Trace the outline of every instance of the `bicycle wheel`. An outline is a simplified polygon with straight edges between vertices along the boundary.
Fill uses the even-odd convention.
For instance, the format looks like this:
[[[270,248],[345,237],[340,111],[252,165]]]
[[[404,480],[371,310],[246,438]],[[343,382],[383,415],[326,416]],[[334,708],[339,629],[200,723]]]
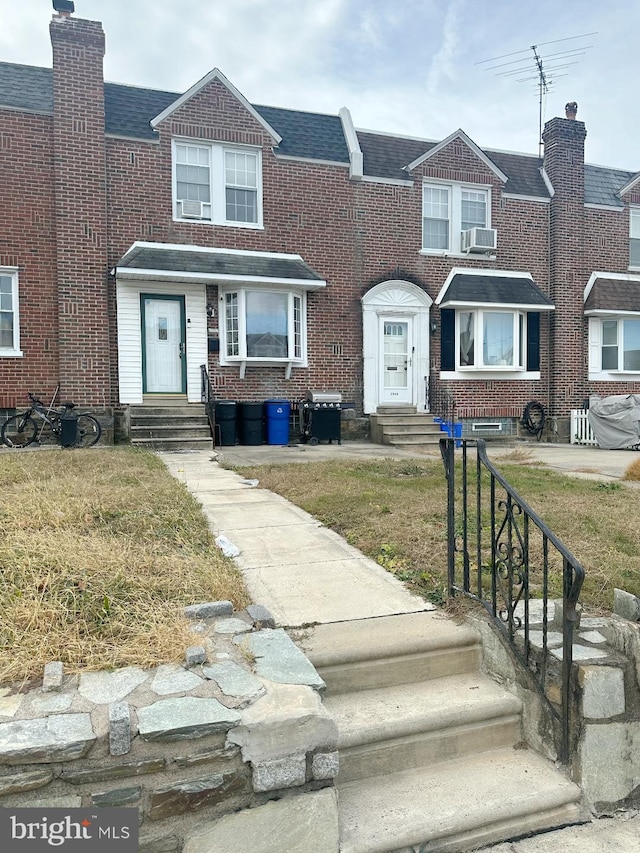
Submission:
[[[10,448],[20,448],[25,447],[33,443],[36,438],[38,429],[34,419],[25,413],[10,417],[1,427],[0,434],[3,443]]]
[[[90,447],[97,443],[101,436],[102,430],[101,425],[95,417],[87,414],[78,415],[77,426],[77,432],[75,444],[76,447]]]

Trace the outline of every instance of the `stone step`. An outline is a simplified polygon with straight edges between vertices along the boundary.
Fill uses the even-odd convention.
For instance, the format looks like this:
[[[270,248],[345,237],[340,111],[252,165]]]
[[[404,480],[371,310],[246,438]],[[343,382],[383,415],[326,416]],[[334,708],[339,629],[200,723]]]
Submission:
[[[406,414],[384,415],[376,414],[369,416],[377,423],[382,425],[407,424],[416,424],[433,425],[435,424],[433,416],[429,414]],[[439,422],[436,426],[439,428]]]
[[[187,405],[177,405],[165,407],[148,405],[142,406],[130,406],[130,416],[133,421],[140,417],[144,418],[155,417],[176,417],[201,418],[206,417],[205,409],[203,404],[191,404]]]
[[[408,406],[392,405],[386,406],[378,406],[375,415],[412,415],[425,414],[423,413],[418,413],[415,407]]]
[[[431,611],[380,617],[347,622],[318,625],[299,643],[328,686],[327,695],[419,682],[450,675],[472,672],[478,669],[480,657],[480,647],[477,635],[471,628],[456,624],[438,612]]]
[[[181,439],[175,438],[154,438],[148,439],[132,438],[131,441],[132,446],[147,447],[159,451],[201,450],[206,450],[213,449],[213,442],[210,434],[208,437],[196,438],[185,438]]]
[[[146,426],[131,425],[131,438],[139,440],[189,439],[196,438],[211,438],[209,426],[206,423],[201,425],[190,422],[186,422],[182,424]]]
[[[432,766],[412,769],[338,784],[341,853],[407,853],[411,850],[423,849],[429,853],[459,853],[525,834],[582,821],[581,791],[551,764],[530,750],[507,748],[467,756]]]
[[[409,446],[418,445],[437,445],[442,437],[446,437],[446,434],[441,432],[433,433],[421,433],[417,434],[407,433],[395,433],[391,434],[385,433],[383,436],[383,443],[398,446],[404,445]]]
[[[324,705],[337,723],[339,733],[340,769],[337,781],[344,782],[433,764],[476,752],[514,745],[521,740],[521,703],[517,698],[480,673],[469,673],[430,681],[328,696]]]
[[[442,433],[438,424],[426,424],[410,422],[408,423],[395,423],[383,426],[382,431],[385,436],[402,436],[410,434],[421,435],[435,435],[439,437]]]

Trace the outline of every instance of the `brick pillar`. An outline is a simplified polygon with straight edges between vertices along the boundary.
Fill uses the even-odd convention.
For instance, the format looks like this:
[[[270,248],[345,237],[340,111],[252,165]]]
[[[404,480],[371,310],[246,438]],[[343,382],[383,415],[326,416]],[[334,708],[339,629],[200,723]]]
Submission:
[[[85,405],[104,406],[111,402],[107,284],[107,245],[106,178],[103,59],[105,51],[105,37],[100,23],[63,16],[54,16],[49,27],[53,50],[54,144],[54,174],[57,258],[61,396]]]
[[[545,125],[543,136],[544,146],[544,167],[554,189],[550,207],[550,294],[556,307],[551,317],[550,356],[550,414],[564,419],[568,417],[570,409],[579,407],[586,395],[587,365],[583,293],[588,277],[584,264],[584,146],[586,131],[584,123],[570,118],[554,118]]]

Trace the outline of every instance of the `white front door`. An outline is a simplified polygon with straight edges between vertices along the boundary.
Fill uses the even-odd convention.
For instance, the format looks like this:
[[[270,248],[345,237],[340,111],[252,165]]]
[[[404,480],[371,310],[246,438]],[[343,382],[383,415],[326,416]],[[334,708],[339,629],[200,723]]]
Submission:
[[[185,363],[184,302],[183,297],[158,297],[142,295],[143,328],[144,332],[143,372],[145,393],[185,393]]]
[[[380,404],[385,405],[410,405],[414,403],[413,396],[413,365],[412,318],[401,318],[389,316],[380,316],[380,324],[381,344],[379,350],[381,358],[380,371]]]

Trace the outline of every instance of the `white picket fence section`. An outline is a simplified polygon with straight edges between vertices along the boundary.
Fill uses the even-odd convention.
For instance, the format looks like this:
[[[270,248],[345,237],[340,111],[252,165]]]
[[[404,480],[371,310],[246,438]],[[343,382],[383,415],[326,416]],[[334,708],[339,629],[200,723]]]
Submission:
[[[571,410],[571,444],[597,446],[599,445],[592,431],[588,418],[588,411],[583,409]]]

